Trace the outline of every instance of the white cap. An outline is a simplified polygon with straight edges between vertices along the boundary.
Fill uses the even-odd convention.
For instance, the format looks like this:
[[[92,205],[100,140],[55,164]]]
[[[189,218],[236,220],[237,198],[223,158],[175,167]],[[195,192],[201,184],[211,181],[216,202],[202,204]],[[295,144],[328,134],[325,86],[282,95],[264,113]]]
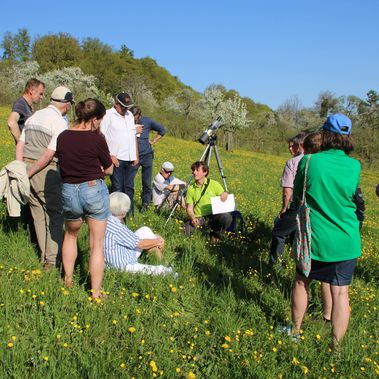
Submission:
[[[55,88],[51,95],[51,100],[53,101],[65,103],[69,103],[67,102],[73,103],[73,96],[71,90],[66,87],[62,86],[58,86],[60,87]]]
[[[162,167],[165,171],[170,172],[174,171],[174,166],[171,162],[167,161],[163,163],[161,167]]]

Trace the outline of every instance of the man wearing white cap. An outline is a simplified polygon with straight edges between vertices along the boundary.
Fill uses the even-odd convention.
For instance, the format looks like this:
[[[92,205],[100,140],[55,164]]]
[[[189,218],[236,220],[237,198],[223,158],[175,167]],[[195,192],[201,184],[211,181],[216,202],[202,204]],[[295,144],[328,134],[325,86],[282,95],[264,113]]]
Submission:
[[[30,179],[31,193],[29,203],[34,222],[38,243],[41,253],[41,261],[46,270],[60,265],[63,230],[63,225],[61,191],[62,184],[55,155],[57,138],[59,134],[67,128],[67,123],[64,117],[70,109],[73,102],[72,92],[67,87],[59,86],[53,92],[51,96],[51,102],[49,106],[34,113],[26,122],[21,134],[16,150],[16,159],[25,161],[27,168],[27,172]]]
[[[167,161],[162,164],[160,172],[155,176],[153,183],[153,202],[154,206],[159,207],[163,205],[171,208],[174,204],[177,198],[179,191],[186,186],[184,182],[174,177],[172,174],[174,170],[174,165],[170,162]],[[186,205],[183,201],[183,207]]]
[[[133,205],[134,193],[134,166],[138,165],[138,148],[135,123],[133,114],[129,110],[133,105],[130,95],[123,91],[115,96],[114,106],[107,110],[100,127],[101,131],[104,135],[107,142],[114,167],[113,174],[111,177],[112,186],[111,187],[111,192],[122,192],[127,194],[131,201],[131,205],[130,214],[134,211]]]

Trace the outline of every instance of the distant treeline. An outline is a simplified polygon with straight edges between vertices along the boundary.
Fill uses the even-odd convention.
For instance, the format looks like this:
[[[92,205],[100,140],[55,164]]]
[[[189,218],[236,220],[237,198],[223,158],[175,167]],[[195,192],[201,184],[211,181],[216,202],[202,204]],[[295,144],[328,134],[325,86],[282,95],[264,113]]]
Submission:
[[[236,90],[228,90],[222,85],[212,84],[201,94],[183,83],[150,57],[135,58],[133,52],[124,44],[118,51],[96,38],[86,38],[81,41],[66,33],[51,34],[31,39],[26,29],[21,29],[15,34],[6,32],[2,38],[1,47],[3,52],[0,64],[0,104],[9,105],[20,95],[27,78],[36,77],[44,81],[47,86],[47,94],[57,85],[66,85],[72,89],[77,99],[92,96],[99,98],[109,106],[112,102],[112,96],[121,91],[127,91],[132,95],[134,102],[140,105],[144,113],[164,124],[172,135],[187,139],[194,139],[218,116],[222,116],[224,124],[219,132],[219,144],[230,150],[234,147],[279,154],[286,151],[286,139],[303,129],[314,130],[321,126],[326,116],[331,113],[342,112],[352,118],[354,125],[353,131],[356,144],[356,154],[370,166],[379,156],[378,148],[379,136],[379,94],[374,90],[369,90],[364,100],[354,96],[337,97],[329,91],[322,91],[312,108],[305,108],[297,97],[290,98],[275,111],[246,97],[241,97]]]

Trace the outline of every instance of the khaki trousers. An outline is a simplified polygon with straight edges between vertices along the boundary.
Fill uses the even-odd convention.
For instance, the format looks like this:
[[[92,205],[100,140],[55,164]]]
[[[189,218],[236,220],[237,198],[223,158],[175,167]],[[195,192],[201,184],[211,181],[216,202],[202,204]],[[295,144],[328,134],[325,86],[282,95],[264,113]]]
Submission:
[[[63,220],[62,197],[62,183],[56,162],[51,162],[48,166],[30,178],[31,191],[29,204],[33,219],[38,243],[41,253],[41,260],[42,264],[46,263],[59,266],[61,262],[61,251],[63,239]],[[24,159],[28,170],[35,162],[34,160]]]

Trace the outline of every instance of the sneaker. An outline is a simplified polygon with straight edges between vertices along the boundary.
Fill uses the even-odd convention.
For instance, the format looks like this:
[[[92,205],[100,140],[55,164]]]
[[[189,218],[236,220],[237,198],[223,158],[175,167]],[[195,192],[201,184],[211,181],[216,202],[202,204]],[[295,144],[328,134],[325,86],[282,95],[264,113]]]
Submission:
[[[279,325],[277,329],[279,333],[285,334],[285,335],[289,336],[292,341],[296,342],[296,343],[300,341],[300,333],[298,332],[294,332],[292,326],[286,325]]]

